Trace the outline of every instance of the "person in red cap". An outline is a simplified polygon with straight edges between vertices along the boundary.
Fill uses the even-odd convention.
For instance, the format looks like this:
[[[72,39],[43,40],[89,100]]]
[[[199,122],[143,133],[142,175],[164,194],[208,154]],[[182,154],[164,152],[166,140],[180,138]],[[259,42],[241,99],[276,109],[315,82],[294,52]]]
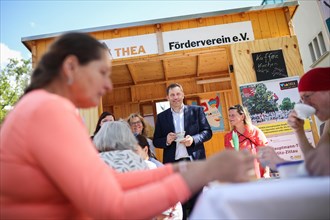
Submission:
[[[299,81],[298,88],[301,99],[302,102],[315,108],[316,109],[315,114],[320,120],[325,122],[324,131],[320,138],[320,139],[315,148],[310,144],[305,134],[303,124],[304,126],[304,120],[299,119],[296,112],[292,111],[289,115],[288,119],[288,123],[294,131],[300,147],[304,154],[305,160],[306,168],[310,175],[315,176],[330,176],[330,67],[323,67],[321,68],[315,68],[310,70],[303,75]]]
[[[294,131],[298,141],[298,143],[303,152],[305,159],[305,165],[309,174],[313,176],[330,176],[330,67],[324,67],[322,68],[315,68],[305,73],[301,78],[298,85],[298,89],[302,102],[315,108],[316,109],[315,114],[320,120],[325,122],[324,131],[321,136],[320,139],[315,148],[310,144],[307,138],[303,126],[305,122],[297,117],[297,112],[293,110],[289,115],[288,119],[288,123]],[[263,166],[269,166],[272,170],[276,170],[276,165],[286,161],[277,155],[273,147],[269,146],[259,148],[259,153],[258,159]]]

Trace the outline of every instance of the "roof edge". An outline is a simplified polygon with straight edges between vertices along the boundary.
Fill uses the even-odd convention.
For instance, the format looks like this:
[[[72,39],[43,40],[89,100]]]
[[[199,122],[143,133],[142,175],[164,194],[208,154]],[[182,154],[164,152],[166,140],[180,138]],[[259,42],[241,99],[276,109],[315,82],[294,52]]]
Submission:
[[[109,25],[97,27],[80,29],[65,31],[46,34],[37,35],[26,37],[21,37],[21,42],[31,51],[28,46],[27,41],[37,40],[55,37],[65,33],[74,32],[79,32],[86,33],[103,31],[108,30],[118,29],[148,25],[178,21],[193,19],[197,18],[217,16],[222,15],[240,13],[246,12],[257,11],[266,9],[270,9],[286,7],[292,6],[299,5],[297,0],[291,0],[282,3],[265,5],[245,7],[243,8],[230,9],[219,11],[208,12],[195,14],[172,17],[156,19],[126,23],[119,24],[113,25]]]

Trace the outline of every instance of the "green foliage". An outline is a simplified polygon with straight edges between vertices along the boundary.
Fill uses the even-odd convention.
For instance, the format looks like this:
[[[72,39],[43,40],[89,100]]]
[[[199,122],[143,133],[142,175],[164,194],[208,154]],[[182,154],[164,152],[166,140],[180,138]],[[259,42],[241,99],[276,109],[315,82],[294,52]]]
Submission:
[[[268,91],[266,85],[262,83],[260,83],[255,86],[255,95],[248,98],[245,98],[242,94],[243,100],[243,105],[247,107],[250,114],[256,114],[266,112],[271,112],[278,111],[277,102],[276,104],[277,100],[274,98],[274,94],[272,91]]]
[[[23,59],[19,60],[15,59],[11,59],[7,65],[4,69],[1,69],[0,82],[0,89],[1,93],[0,98],[0,123],[2,123],[4,119],[7,114],[13,107],[23,93],[25,88],[28,84],[30,79],[31,72],[32,70],[31,59],[26,59],[28,60]]]
[[[280,109],[283,110],[290,110],[294,108],[295,102],[291,102],[291,99],[287,97],[285,98],[284,98],[281,105],[280,104]]]

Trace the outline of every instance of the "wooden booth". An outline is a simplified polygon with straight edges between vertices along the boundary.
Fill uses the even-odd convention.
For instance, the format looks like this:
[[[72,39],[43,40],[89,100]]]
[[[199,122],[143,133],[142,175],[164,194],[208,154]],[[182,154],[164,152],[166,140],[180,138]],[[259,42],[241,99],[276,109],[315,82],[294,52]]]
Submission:
[[[113,58],[112,80],[114,88],[112,92],[104,96],[99,107],[94,109],[81,111],[90,133],[94,130],[99,115],[103,111],[113,112],[117,119],[127,117],[130,113],[139,112],[151,123],[149,136],[152,137],[153,131],[152,127],[156,118],[157,112],[156,103],[162,104],[166,99],[166,88],[170,83],[177,82],[183,86],[185,94],[185,103],[204,105],[207,99],[210,108],[216,106],[221,108],[214,120],[222,126],[216,126],[212,139],[206,143],[206,154],[210,155],[223,149],[224,136],[230,129],[227,114],[228,107],[235,104],[242,103],[239,86],[243,84],[252,83],[257,81],[256,69],[252,54],[280,50],[288,77],[293,76],[300,76],[304,73],[297,40],[292,24],[292,19],[298,7],[298,1],[291,1],[278,4],[242,8],[154,20],[80,30],[78,31],[88,33],[106,44],[110,50]],[[32,59],[34,67],[54,38],[61,33],[23,38],[22,41],[32,53]],[[157,150],[157,156],[162,159],[161,150]],[[210,112],[209,117],[214,113]]]

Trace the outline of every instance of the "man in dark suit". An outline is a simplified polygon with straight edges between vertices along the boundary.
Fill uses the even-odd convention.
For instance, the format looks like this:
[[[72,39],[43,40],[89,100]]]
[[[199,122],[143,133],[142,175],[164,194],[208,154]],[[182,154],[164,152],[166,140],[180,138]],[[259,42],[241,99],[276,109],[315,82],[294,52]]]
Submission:
[[[212,131],[206,117],[202,107],[198,106],[187,106],[183,104],[184,94],[182,86],[177,83],[167,86],[167,98],[170,103],[170,108],[157,115],[156,123],[153,140],[153,143],[156,148],[163,148],[163,163],[169,163],[187,160],[187,161],[194,160],[204,159],[206,158],[204,145],[203,142],[210,140],[212,136]],[[183,219],[186,219],[194,204],[197,195],[185,204],[183,204]],[[177,140],[177,132],[185,132],[184,138]]]

